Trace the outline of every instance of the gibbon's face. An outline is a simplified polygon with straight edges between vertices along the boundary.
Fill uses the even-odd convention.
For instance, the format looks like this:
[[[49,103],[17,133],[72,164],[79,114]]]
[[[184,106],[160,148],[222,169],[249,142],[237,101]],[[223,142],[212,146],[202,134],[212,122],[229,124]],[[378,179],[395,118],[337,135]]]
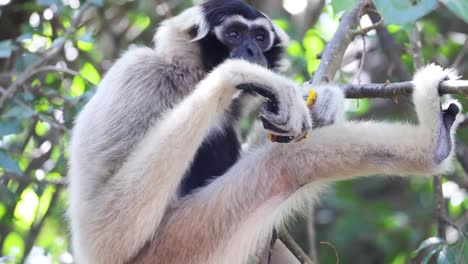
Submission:
[[[210,1],[202,5],[209,28],[209,32],[206,37],[200,40],[203,60],[205,64],[205,67],[208,71],[228,58],[237,58],[242,59],[273,69],[277,66],[283,52],[282,41],[275,30],[272,21],[255,9],[248,5],[240,1],[234,0],[217,0]]]
[[[256,20],[250,21],[241,16],[231,16],[223,21],[222,23],[214,28],[214,31],[218,40],[228,48],[230,52],[230,58],[240,58],[267,67],[267,59],[263,53],[270,49],[274,40],[274,33],[271,28],[268,20],[264,18],[257,18]]]

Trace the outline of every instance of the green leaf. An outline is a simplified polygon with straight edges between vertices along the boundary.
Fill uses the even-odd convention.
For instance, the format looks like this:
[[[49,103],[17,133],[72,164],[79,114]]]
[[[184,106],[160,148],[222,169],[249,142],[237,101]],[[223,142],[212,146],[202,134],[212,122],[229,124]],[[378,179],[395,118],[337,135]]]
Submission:
[[[85,91],[85,80],[79,76],[75,76],[70,90],[70,96],[73,97],[77,97],[82,95]]]
[[[19,120],[11,118],[7,118],[9,119],[4,119],[0,120],[0,137],[13,134],[18,134],[22,132],[23,130],[23,126]]]
[[[22,174],[22,172],[18,165],[18,162],[9,156],[9,155],[6,151],[2,150],[0,150],[0,167],[4,169],[5,171],[17,174]]]
[[[87,62],[86,62],[80,71],[81,76],[82,76],[90,82],[95,85],[97,85],[100,81],[101,77],[98,71],[97,70],[91,63]]]
[[[60,42],[61,44],[63,40],[64,42],[64,38],[62,37],[58,37],[52,41],[51,47],[56,47]]]
[[[15,232],[11,232],[6,236],[3,247],[2,252],[1,252],[3,256],[10,256],[18,258],[21,257],[24,252],[24,247],[25,247],[23,239],[21,235]]]
[[[12,52],[12,41],[10,40],[3,40],[5,41],[0,41],[0,58],[8,58],[11,56]]]
[[[447,246],[446,244],[440,252],[437,258],[437,264],[456,264],[456,258],[454,253],[452,249]]]
[[[149,16],[141,15],[137,17],[133,23],[134,26],[143,31],[144,30],[150,25],[151,21],[150,17]]]
[[[98,6],[103,6],[104,4],[104,0],[90,0],[90,2]]]
[[[21,72],[28,66],[34,62],[38,57],[36,54],[35,54],[28,53],[24,54],[15,61],[15,70],[19,72]]]
[[[92,33],[91,32],[87,32],[79,37],[77,42],[77,46],[80,50],[88,52],[92,51],[94,45],[95,39]]]
[[[415,1],[405,0],[374,0],[375,4],[380,14],[382,14],[386,24],[395,24],[402,25],[412,23],[422,17],[426,15],[434,9],[437,5],[437,0],[419,0]]]
[[[33,112],[21,106],[15,106],[9,109],[8,109],[4,116],[4,118],[12,118],[23,119],[27,119],[33,116],[34,114]]]
[[[426,248],[430,246],[432,246],[438,244],[442,244],[446,242],[441,238],[439,237],[430,237],[422,242],[418,248],[414,253],[417,253]]]
[[[467,23],[468,23],[468,1],[464,0],[441,0],[442,3],[447,6],[448,9],[450,10]]]
[[[302,46],[298,41],[294,40],[293,39],[287,49],[289,55],[294,56],[300,57],[298,56],[303,56],[303,51]]]
[[[88,32],[78,37],[78,40],[83,42],[90,43],[94,43],[95,39],[92,33],[90,32]]]
[[[49,130],[50,129],[50,125],[47,123],[40,121],[38,121],[35,128],[35,132],[40,136],[44,136]]]
[[[332,0],[331,5],[333,8],[334,13],[337,14],[342,11],[347,11],[351,9],[356,5],[358,1],[356,0]]]
[[[14,192],[13,192],[8,188],[4,185],[0,185],[0,201],[2,201],[2,204],[0,204],[0,218],[1,218],[5,211],[2,210],[7,208],[2,208],[2,205],[5,204],[9,206],[14,205],[16,201],[16,196]],[[1,180],[1,176],[0,178]]]

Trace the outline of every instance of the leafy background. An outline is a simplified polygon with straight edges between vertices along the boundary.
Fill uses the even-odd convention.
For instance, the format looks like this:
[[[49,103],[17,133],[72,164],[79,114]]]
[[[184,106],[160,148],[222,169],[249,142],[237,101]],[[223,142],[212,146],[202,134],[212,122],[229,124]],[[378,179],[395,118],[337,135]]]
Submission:
[[[103,75],[122,51],[133,45],[150,45],[155,29],[160,21],[192,5],[191,0],[151,1],[112,1],[94,0],[76,30],[72,27],[74,15],[85,5],[85,1],[71,0],[0,0],[0,96],[17,82],[20,74],[49,54],[52,49],[63,46],[58,53],[36,68],[16,89],[14,96],[0,103],[0,263],[73,263],[65,214],[67,205],[66,172],[70,132],[75,116],[92,95]],[[468,219],[468,180],[464,166],[464,150],[468,141],[468,130],[463,128],[459,132],[459,161],[453,174],[444,176],[443,193],[449,216],[461,229],[446,225],[446,240],[437,238],[434,193],[431,179],[379,177],[342,182],[331,186],[314,212],[316,250],[321,263],[337,263],[337,255],[341,263],[466,263],[468,251],[465,241]],[[433,61],[448,67],[453,66],[459,74],[468,76],[468,2],[464,0],[377,0],[373,2],[386,21],[385,28],[395,45],[398,58],[404,67],[403,73],[397,71],[397,66],[388,60],[388,53],[375,31],[371,31],[365,39],[365,49],[361,38],[357,38],[348,49],[336,81],[345,83],[399,81],[407,79],[414,72],[413,59],[411,53],[410,36],[416,22],[421,28],[422,49],[425,62]],[[288,51],[292,64],[289,75],[299,82],[307,81],[320,64],[319,55],[332,36],[344,11],[355,5],[355,0],[326,1],[322,9],[323,1],[305,0],[248,1],[267,13],[293,37]],[[347,100],[348,115],[355,119],[413,120],[410,102],[404,98],[397,100]],[[290,231],[307,252],[311,248],[304,220],[297,219],[290,222]],[[363,26],[371,24],[367,15],[361,22]],[[459,98],[466,108],[466,100]]]

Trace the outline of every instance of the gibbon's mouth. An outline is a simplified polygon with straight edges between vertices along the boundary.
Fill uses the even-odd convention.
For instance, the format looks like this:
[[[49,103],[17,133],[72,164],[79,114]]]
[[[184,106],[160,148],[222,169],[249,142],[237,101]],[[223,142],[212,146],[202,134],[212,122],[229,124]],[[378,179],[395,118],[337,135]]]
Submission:
[[[232,51],[230,57],[234,59],[243,59],[252,63],[254,63],[266,68],[267,66],[268,68],[268,62],[266,58],[261,50],[258,46],[258,45],[253,42],[249,41],[247,41]]]

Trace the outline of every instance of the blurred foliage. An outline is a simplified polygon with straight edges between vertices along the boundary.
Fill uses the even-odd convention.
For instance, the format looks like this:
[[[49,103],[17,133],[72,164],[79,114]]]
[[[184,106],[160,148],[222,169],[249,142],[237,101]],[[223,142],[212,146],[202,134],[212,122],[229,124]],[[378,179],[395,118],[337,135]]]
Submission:
[[[67,198],[65,177],[70,129],[77,114],[94,92],[103,75],[122,51],[133,45],[150,45],[157,24],[162,20],[194,4],[189,0],[153,1],[114,1],[92,0],[94,6],[86,12],[80,25],[65,40],[64,35],[72,25],[74,17],[86,1],[70,0],[0,0],[0,95],[13,85],[25,70],[46,55],[49,50],[63,42],[63,50],[38,68],[18,88],[14,97],[0,105],[0,263],[72,263],[66,213]],[[334,247],[342,263],[467,263],[468,249],[462,234],[452,227],[447,226],[447,241],[437,238],[433,188],[430,180],[417,178],[406,179],[377,177],[337,183],[321,198],[322,202],[315,211],[317,241],[327,241]],[[454,65],[458,73],[468,75],[468,49],[462,48],[468,37],[468,2],[464,0],[376,0],[375,4],[387,23],[386,28],[396,42],[406,69],[411,74],[414,68],[410,48],[409,33],[417,19],[421,25],[424,61],[433,61],[446,66]],[[356,0],[328,0],[315,25],[307,24],[307,14],[291,14],[281,7],[296,0],[272,1],[248,1],[256,6],[270,10],[275,22],[293,37],[288,51],[292,64],[289,74],[299,82],[307,81],[320,64],[320,54],[333,35],[342,14],[355,4]],[[382,82],[401,79],[395,72],[373,30],[366,38],[366,50],[364,54],[362,40],[358,37],[349,48],[337,79],[341,82]],[[468,219],[467,178],[462,166],[457,163],[455,172],[444,180],[444,196],[449,216],[467,232]],[[409,119],[407,103],[388,100],[348,100],[349,116],[356,118]],[[336,263],[335,251],[332,247],[316,243],[321,263]],[[303,225],[291,223],[291,230],[304,248],[308,247]],[[468,129],[460,129],[459,139],[468,144]],[[358,74],[363,54],[365,58],[362,73]],[[361,21],[364,26],[370,24],[367,17]],[[467,109],[467,101],[459,97]]]

